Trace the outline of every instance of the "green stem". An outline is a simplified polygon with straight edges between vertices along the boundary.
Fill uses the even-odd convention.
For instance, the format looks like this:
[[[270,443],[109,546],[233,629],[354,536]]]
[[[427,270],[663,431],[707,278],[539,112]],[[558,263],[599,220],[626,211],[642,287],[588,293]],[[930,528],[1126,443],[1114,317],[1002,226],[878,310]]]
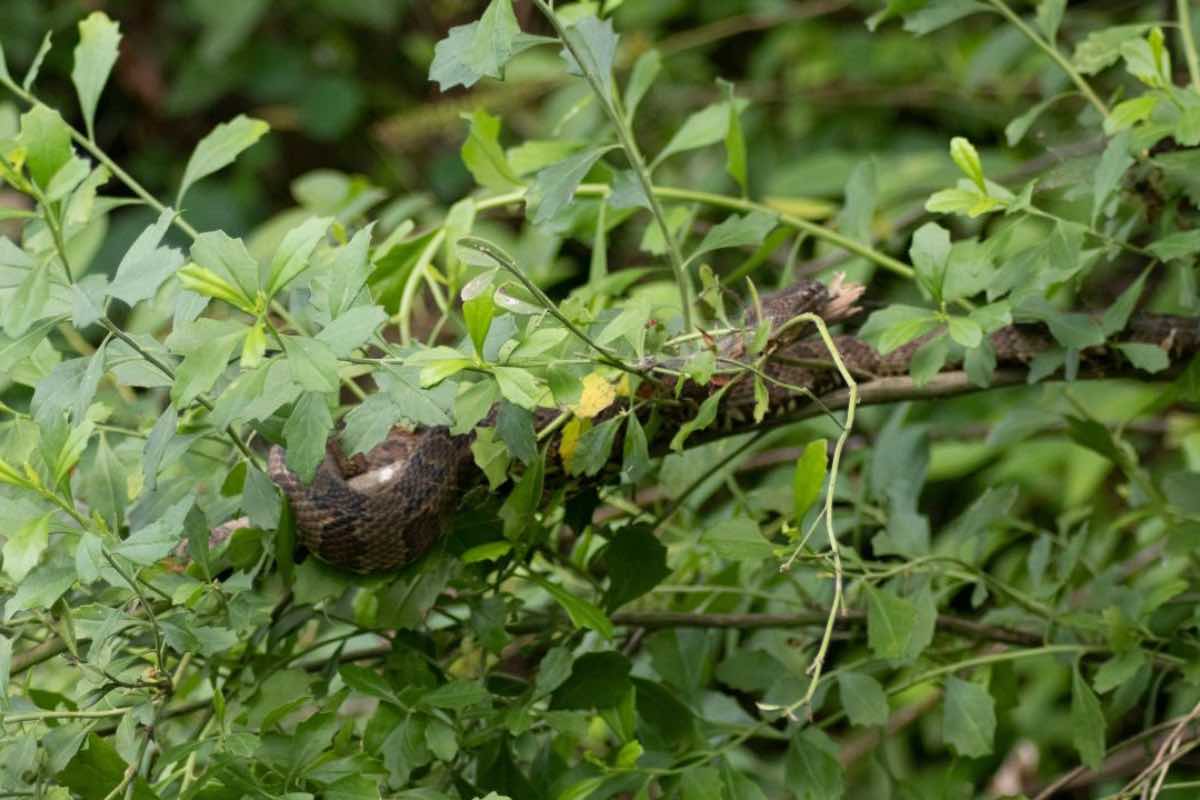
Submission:
[[[103,327],[130,347],[165,376],[174,383],[175,377],[174,370],[140,345],[140,344],[121,329],[106,316],[102,316],[99,321]],[[264,468],[259,458],[253,453],[237,431],[230,425],[226,425],[224,431],[239,451],[247,461],[261,471]],[[199,395],[195,400],[211,412],[215,409],[215,405],[206,395]]]
[[[903,683],[885,689],[887,695],[895,695],[944,676],[964,670],[993,664],[1045,656],[1069,654],[1083,655],[1098,652],[1105,652],[1105,648],[1091,645],[1075,644],[1051,644],[1033,648],[1003,650],[930,669]],[[822,720],[819,724],[821,728],[827,728],[844,718],[845,711],[839,711]],[[799,703],[789,707],[793,711],[801,705]]]
[[[493,260],[506,271],[515,276],[527,290],[531,292],[556,319],[573,334],[596,351],[605,363],[623,371],[636,375],[653,383],[658,383],[648,372],[625,364],[619,357],[593,340],[562,313],[548,296],[527,277],[522,272],[510,256],[498,247],[485,240],[473,237],[466,237],[458,241],[459,245],[481,253]]]
[[[571,54],[613,125],[619,141],[649,203],[651,212],[666,244],[672,268],[680,295],[684,329],[690,331],[692,327],[692,292],[690,279],[686,273],[684,261],[677,242],[671,232],[660,202],[653,189],[649,171],[635,140],[630,124],[601,84],[599,77],[588,66],[552,9],[544,0],[533,0],[535,4],[551,25],[564,46]]]
[[[833,508],[841,457],[846,443],[853,428],[855,412],[858,402],[858,384],[846,366],[822,318],[818,314],[807,313],[788,321],[788,326],[805,320],[814,324],[843,381],[847,385],[848,396],[846,419],[835,445],[829,467],[829,480],[823,512],[834,571],[834,597],[830,607],[826,624],[818,650],[809,669],[812,675],[809,687],[804,698],[805,703],[809,703],[815,694],[821,675],[823,664],[831,642],[837,614],[844,606],[843,591],[844,577],[839,545],[833,525]],[[795,555],[782,567],[787,570]]]
[[[1080,73],[1058,50],[1053,43],[1046,40],[1030,27],[1002,0],[990,0],[990,4],[1063,69],[1083,94],[1106,120],[1111,113],[1108,108]],[[1188,0],[1179,0],[1184,3]]]
[[[131,708],[116,708],[111,709],[76,711],[54,711],[19,714],[0,714],[0,723],[20,723],[62,719],[95,719],[116,716],[122,716],[129,712]]]
[[[135,179],[126,172],[86,135],[71,125],[64,123],[73,140],[94,157],[144,202],[160,213],[168,208],[147,190]],[[41,102],[7,77],[0,77],[0,85],[29,105],[36,106]],[[198,235],[198,231],[184,220],[181,216],[175,214],[172,223],[194,240]]]
[[[705,192],[679,188],[657,186],[653,188],[654,194],[667,199],[702,203],[707,205],[741,211],[763,211],[777,216],[780,222],[837,246],[856,255],[863,257],[896,274],[911,279],[916,275],[912,267],[873,248],[869,245],[797,216],[781,212],[768,205],[745,199]]]
[[[1177,15],[1185,58],[1188,68],[1193,89],[1200,93],[1200,59],[1197,54],[1190,14],[1190,5],[1193,0],[1176,0]]]
[[[426,271],[434,256],[444,241],[447,229],[443,228],[435,233],[419,256],[405,285],[397,312],[390,321],[399,325],[402,345],[408,345],[412,338],[411,327],[411,311],[416,295],[417,288],[424,277]]]

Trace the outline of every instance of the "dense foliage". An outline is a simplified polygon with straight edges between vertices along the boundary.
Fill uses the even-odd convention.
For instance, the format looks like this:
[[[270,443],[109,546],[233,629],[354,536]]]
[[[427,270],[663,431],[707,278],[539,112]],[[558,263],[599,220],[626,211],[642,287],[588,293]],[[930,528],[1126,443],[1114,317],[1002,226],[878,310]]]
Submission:
[[[310,13],[251,1],[154,5],[160,18],[17,2],[0,66],[0,175],[5,185],[0,244],[0,797],[148,798],[885,798],[1187,796],[1199,786],[1200,636],[1195,550],[1200,534],[1200,377],[1166,342],[1114,343],[1122,380],[1099,380],[1091,356],[1143,310],[1195,314],[1200,192],[1200,67],[1187,0],[1107,11],[1061,1],[962,0],[671,2],[314,3]],[[352,453],[370,449],[396,424],[475,432],[470,450],[483,473],[436,551],[395,575],[358,577],[304,556],[287,506],[263,469],[268,445],[284,444],[290,468],[311,477],[333,435]],[[761,363],[718,360],[711,344],[766,292],[808,275],[831,283],[837,271],[868,287],[861,336],[886,353],[925,335],[906,378],[834,393],[798,410],[772,408]],[[724,436],[716,399],[693,404],[679,430],[655,436],[656,410],[639,385],[664,378],[711,388],[753,384],[762,428]],[[1015,322],[1044,326],[1054,341],[1020,373],[998,372],[990,333]],[[18,32],[71,15],[74,49]],[[210,547],[212,529],[245,515],[250,523]],[[199,43],[169,47],[155,38],[199,29]]]

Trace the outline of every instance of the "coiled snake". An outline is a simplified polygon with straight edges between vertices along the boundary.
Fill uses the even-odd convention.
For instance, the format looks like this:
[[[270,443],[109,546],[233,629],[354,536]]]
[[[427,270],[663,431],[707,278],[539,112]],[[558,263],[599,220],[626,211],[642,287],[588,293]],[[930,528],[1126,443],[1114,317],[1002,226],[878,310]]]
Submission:
[[[442,536],[462,494],[481,475],[472,458],[470,436],[452,436],[444,426],[407,431],[396,429],[380,444],[365,454],[346,459],[333,436],[312,483],[306,485],[286,466],[284,449],[274,445],[269,456],[269,476],[281,487],[294,511],[300,542],[318,558],[351,571],[367,574],[394,570],[419,558]],[[839,279],[830,289],[814,281],[802,281],[790,288],[762,298],[761,308],[774,333],[788,328],[793,336],[772,338],[763,372],[770,380],[770,414],[795,412],[798,403],[811,404],[810,394],[817,397],[843,386],[823,343],[815,337],[794,338],[813,331],[812,325],[783,326],[802,313],[813,312],[832,324],[853,315],[862,287],[842,285]],[[929,336],[923,337],[883,357],[858,337],[840,336],[833,340],[848,369],[861,379],[907,374],[914,353]],[[1173,354],[1196,352],[1200,341],[1196,319],[1136,314],[1118,339],[1158,344]],[[1036,355],[1057,346],[1043,325],[1006,326],[990,335],[998,367],[1027,366]],[[717,416],[718,425],[730,433],[753,429],[754,384],[744,380],[724,391]],[[699,402],[720,387],[715,382],[706,386],[688,385],[683,400],[660,427],[655,441],[665,441],[693,414]],[[734,333],[712,342],[719,361],[735,364],[745,351],[747,333]],[[1120,361],[1106,346],[1085,351],[1093,363]],[[753,312],[747,314],[745,331],[752,331],[759,321]],[[494,422],[494,414],[481,424]]]

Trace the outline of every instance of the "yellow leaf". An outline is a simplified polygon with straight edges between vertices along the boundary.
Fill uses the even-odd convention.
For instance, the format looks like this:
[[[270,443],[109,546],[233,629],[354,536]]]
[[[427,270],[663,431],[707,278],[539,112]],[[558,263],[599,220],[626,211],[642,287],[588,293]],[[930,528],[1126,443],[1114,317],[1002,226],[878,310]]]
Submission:
[[[793,197],[771,196],[764,199],[767,206],[778,211],[809,220],[821,220],[831,218],[839,208],[834,204],[822,199],[805,197]]]
[[[616,394],[614,387],[598,373],[593,372],[583,378],[581,395],[578,403],[570,407],[571,411],[578,417],[589,419],[594,417],[614,402]]]
[[[569,420],[563,428],[559,446],[559,453],[565,467],[570,468],[570,463],[578,444],[580,438],[584,430],[585,421],[576,417]]]

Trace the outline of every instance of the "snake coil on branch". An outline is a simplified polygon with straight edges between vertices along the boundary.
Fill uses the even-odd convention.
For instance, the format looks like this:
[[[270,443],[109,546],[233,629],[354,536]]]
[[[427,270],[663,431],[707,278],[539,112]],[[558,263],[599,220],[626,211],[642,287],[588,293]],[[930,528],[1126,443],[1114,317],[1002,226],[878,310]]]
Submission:
[[[284,450],[276,445],[269,454],[269,476],[281,487],[294,511],[300,542],[321,560],[366,575],[398,569],[423,555],[444,533],[463,492],[482,475],[472,458],[470,435],[452,436],[444,426],[408,431],[396,428],[371,451],[347,459],[333,436],[312,482],[306,485],[287,465]],[[769,388],[769,413],[775,420],[793,418],[820,406],[815,399],[844,387],[822,340],[811,336],[814,326],[788,324],[801,314],[814,313],[831,325],[853,316],[863,287],[836,282],[830,287],[806,279],[787,289],[763,297],[760,306],[772,330],[762,371]],[[1152,343],[1177,356],[1200,351],[1200,325],[1196,319],[1155,315],[1135,315],[1117,337],[1118,341]],[[857,380],[868,381],[907,374],[914,355],[929,334],[883,356],[862,339],[844,335],[833,340],[844,363]],[[990,334],[998,368],[1026,368],[1035,356],[1058,346],[1043,324],[1006,326]],[[715,425],[723,434],[743,432],[755,428],[753,383],[735,377],[721,398]],[[690,382],[659,428],[652,446],[667,441],[708,395],[723,388],[715,382],[702,386]],[[724,336],[713,343],[719,364],[737,366],[746,352],[746,339],[760,322],[756,312],[747,312],[743,331]],[[1113,348],[1100,345],[1081,354],[1083,370],[1094,375],[1131,371]],[[494,424],[494,412],[481,425]],[[648,365],[650,372],[666,363]]]

